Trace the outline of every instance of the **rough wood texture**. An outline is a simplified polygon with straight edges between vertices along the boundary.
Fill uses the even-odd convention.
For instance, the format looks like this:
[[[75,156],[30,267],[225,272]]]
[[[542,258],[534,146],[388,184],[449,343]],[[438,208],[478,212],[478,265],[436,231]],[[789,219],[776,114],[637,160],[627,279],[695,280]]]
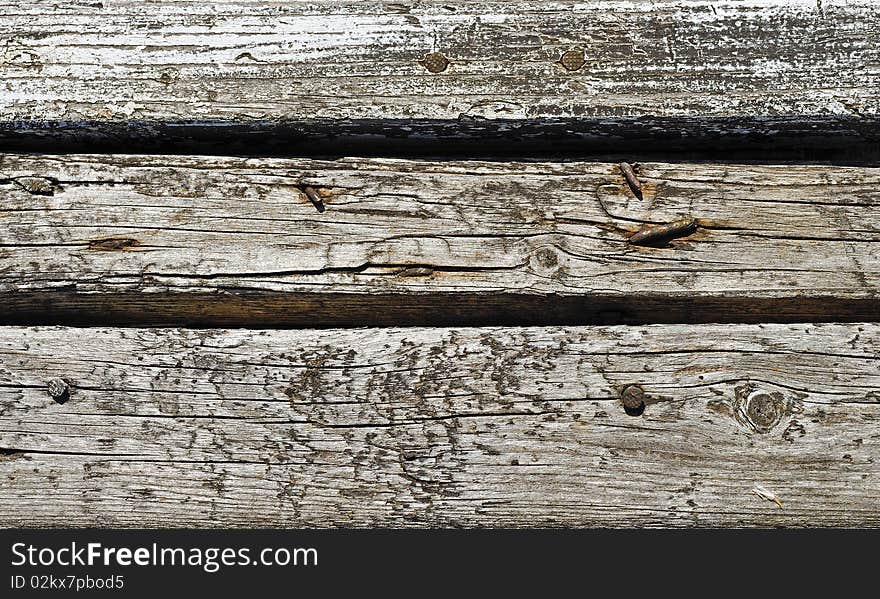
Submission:
[[[277,133],[288,144],[302,138],[347,135],[393,136],[398,144],[410,138],[421,144],[426,137],[499,136],[509,139],[551,135],[579,142],[653,137],[669,147],[698,137],[716,146],[729,136],[751,141],[787,134],[802,147],[812,142],[843,147],[857,139],[877,142],[880,105],[879,5],[873,1],[797,0],[738,1],[624,0],[529,2],[454,1],[450,3],[302,1],[280,3],[238,0],[213,2],[116,0],[71,2],[6,0],[0,3],[0,117],[5,141],[22,137],[104,138],[213,137],[226,125],[237,125],[224,142],[239,133]],[[267,143],[262,136],[248,135],[243,147]]]
[[[648,163],[641,165],[642,199],[634,196],[616,164],[443,162],[354,159],[334,161],[181,157],[2,155],[0,159],[0,317],[7,324],[134,322],[213,325],[345,325],[573,323],[799,320],[880,320],[880,216],[880,169],[819,166],[766,166]],[[697,232],[656,248],[630,245],[626,237],[646,223],[665,223],[684,216],[697,220]],[[321,196],[319,207],[302,191],[309,185]]]
[[[549,328],[511,328],[288,331],[24,328],[0,328],[0,523],[4,526],[593,526],[880,526],[880,325],[846,325],[739,325]],[[618,397],[624,385],[641,385],[647,404],[641,416],[627,415]],[[47,381],[64,378],[70,385],[69,400],[59,405],[47,393]],[[750,492],[756,483],[779,496],[784,509]]]

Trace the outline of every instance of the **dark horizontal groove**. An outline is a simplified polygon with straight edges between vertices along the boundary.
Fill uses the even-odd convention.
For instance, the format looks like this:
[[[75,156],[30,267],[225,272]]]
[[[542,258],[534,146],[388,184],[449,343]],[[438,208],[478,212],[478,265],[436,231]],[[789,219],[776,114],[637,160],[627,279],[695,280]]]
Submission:
[[[880,321],[880,299],[848,299],[833,297],[756,298],[752,297],[631,295],[625,296],[556,296],[501,293],[375,294],[313,293],[205,294],[80,294],[59,291],[48,293],[14,293],[0,297],[0,325],[139,326],[298,328],[421,326],[511,326],[625,324],[629,325],[650,324],[849,322]]]
[[[865,164],[880,161],[880,116],[769,115],[720,118],[677,118],[648,116],[631,118],[485,119],[466,117],[453,120],[403,119],[374,120],[366,119],[337,120],[319,119],[304,121],[274,120],[235,121],[219,120],[167,122],[151,121],[0,121],[0,152],[92,153],[146,153],[335,158],[343,156],[372,156],[444,159],[611,159],[636,156],[642,160],[682,161],[793,162],[822,162],[834,164]]]

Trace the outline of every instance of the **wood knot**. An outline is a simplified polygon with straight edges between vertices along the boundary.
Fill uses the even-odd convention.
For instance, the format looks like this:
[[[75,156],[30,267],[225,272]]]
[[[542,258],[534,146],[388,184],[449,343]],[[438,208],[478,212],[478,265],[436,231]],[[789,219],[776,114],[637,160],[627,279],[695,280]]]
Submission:
[[[637,385],[628,385],[621,390],[620,397],[626,413],[631,416],[639,416],[643,414],[645,407],[645,393],[641,386]]]
[[[446,70],[450,63],[448,59],[443,54],[438,52],[426,54],[424,59],[419,63],[430,72],[433,73],[440,73]]]
[[[738,421],[759,433],[764,434],[768,433],[780,423],[786,415],[791,412],[791,406],[781,392],[770,392],[758,389],[753,384],[745,384],[735,389],[737,405],[736,413]]]
[[[541,248],[535,255],[536,260],[539,265],[545,268],[552,268],[558,266],[558,258],[556,252],[548,248]]]
[[[166,86],[176,82],[179,78],[179,72],[175,69],[170,68],[162,70],[158,78],[159,82]]]
[[[569,71],[576,71],[583,67],[585,63],[585,57],[583,51],[577,50],[570,50],[563,53],[558,63],[564,68]]]
[[[90,241],[88,246],[90,250],[105,251],[109,251],[124,250],[129,248],[138,246],[141,243],[137,240],[132,238],[104,238]]]
[[[50,396],[55,401],[60,404],[64,403],[69,399],[70,393],[70,388],[68,383],[62,379],[56,378],[57,379],[52,379],[48,382],[47,389]]]

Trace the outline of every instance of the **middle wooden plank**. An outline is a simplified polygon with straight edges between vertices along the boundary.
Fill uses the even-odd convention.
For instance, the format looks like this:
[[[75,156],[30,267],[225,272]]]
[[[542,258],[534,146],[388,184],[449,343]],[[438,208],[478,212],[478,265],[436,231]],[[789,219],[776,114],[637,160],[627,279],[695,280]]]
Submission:
[[[880,282],[880,168],[645,163],[635,167],[643,190],[635,194],[616,163],[439,162],[371,159],[312,160],[182,156],[45,156],[1,155],[0,160],[0,309],[4,322],[123,322],[285,326],[676,321],[877,320]],[[643,227],[683,218],[694,219],[697,231],[652,247],[635,246],[628,237]]]

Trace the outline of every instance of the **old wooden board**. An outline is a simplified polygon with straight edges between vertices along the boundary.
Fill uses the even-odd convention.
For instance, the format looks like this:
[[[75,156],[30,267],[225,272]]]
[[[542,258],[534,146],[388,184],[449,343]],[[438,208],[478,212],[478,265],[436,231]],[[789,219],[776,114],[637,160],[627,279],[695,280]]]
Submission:
[[[638,168],[643,197],[635,196],[615,163],[432,162],[368,159],[330,161],[201,157],[3,155],[0,161],[0,319],[7,324],[127,322],[212,325],[284,326],[658,322],[858,321],[878,318],[880,274],[880,168],[644,163]],[[696,219],[696,232],[653,247],[634,246],[627,238],[641,227],[683,217]],[[314,204],[303,190],[313,186]]]
[[[745,1],[617,0],[532,2],[455,1],[450,3],[318,1],[280,3],[226,0],[220,2],[111,0],[70,2],[6,0],[0,3],[0,142],[65,138],[69,141],[131,139],[219,137],[226,148],[235,140],[245,152],[276,138],[282,151],[312,152],[317,141],[347,136],[347,147],[365,135],[364,148],[374,148],[379,138],[391,136],[398,149],[409,140],[417,147],[428,138],[499,137],[501,151],[512,141],[552,136],[581,147],[590,140],[616,147],[650,137],[666,149],[700,140],[715,149],[729,137],[752,143],[787,135],[801,150],[813,143],[839,147],[878,140],[880,6],[869,0],[779,0]]]
[[[540,328],[492,328],[284,331],[150,329],[0,328],[0,525],[7,526],[635,526],[875,526],[880,524],[880,325],[818,325],[803,324]],[[628,415],[618,398],[625,386],[641,385],[646,405],[640,416]],[[46,389],[55,378],[70,384],[66,403],[56,403]],[[757,484],[779,497],[783,509],[751,492]]]

